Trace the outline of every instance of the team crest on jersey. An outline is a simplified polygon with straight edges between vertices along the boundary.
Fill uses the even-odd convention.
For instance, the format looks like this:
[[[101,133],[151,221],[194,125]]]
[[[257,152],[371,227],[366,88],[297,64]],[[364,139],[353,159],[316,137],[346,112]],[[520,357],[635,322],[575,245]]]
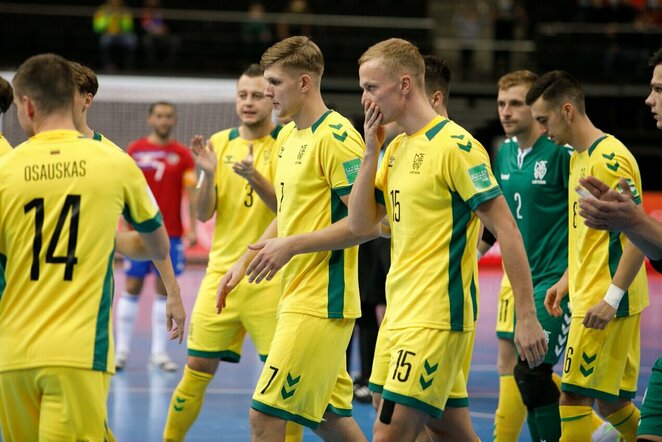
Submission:
[[[263,163],[268,163],[270,162],[271,154],[271,149],[265,149],[263,152]]]
[[[423,162],[425,154],[423,153],[416,153],[413,160],[412,166],[412,170],[409,174],[420,174],[419,170]]]
[[[299,151],[297,155],[297,159],[295,163],[296,164],[301,164],[302,159],[305,154],[307,148],[307,144],[304,144],[300,146]]]
[[[395,156],[391,155],[389,158],[388,165],[388,166],[390,169],[393,165],[395,160]]]
[[[535,162],[534,169],[534,179],[532,180],[532,184],[546,184],[546,180],[544,178],[546,174],[547,170],[547,160],[541,160]]]
[[[234,162],[233,159],[233,155],[225,155],[225,158],[224,163],[227,164],[232,164]]]
[[[284,144],[283,146],[281,146],[278,154],[278,158],[282,158],[285,148]]]

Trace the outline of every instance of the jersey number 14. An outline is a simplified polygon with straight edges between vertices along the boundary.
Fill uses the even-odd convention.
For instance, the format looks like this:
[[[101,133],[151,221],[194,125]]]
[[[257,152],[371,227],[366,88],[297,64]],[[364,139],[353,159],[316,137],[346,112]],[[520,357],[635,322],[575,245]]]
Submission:
[[[48,245],[45,262],[52,264],[65,264],[64,281],[71,281],[73,277],[74,265],[78,263],[75,255],[77,242],[81,196],[79,195],[67,195],[62,209],[58,218],[56,226]],[[30,278],[34,281],[39,280],[40,272],[40,257],[42,246],[42,233],[44,221],[44,198],[35,198],[23,207],[26,214],[33,210],[35,211],[35,232],[32,249],[33,253],[33,258],[30,273]],[[59,242],[67,217],[70,217],[67,251],[65,256],[55,256],[55,251]]]

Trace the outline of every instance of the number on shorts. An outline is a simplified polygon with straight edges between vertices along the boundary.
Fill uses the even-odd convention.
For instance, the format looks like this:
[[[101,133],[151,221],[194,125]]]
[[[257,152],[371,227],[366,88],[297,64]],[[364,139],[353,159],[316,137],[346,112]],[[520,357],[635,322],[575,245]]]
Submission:
[[[261,390],[260,394],[264,394],[268,388],[269,388],[277,374],[279,370],[279,368],[273,366],[269,366],[269,367],[273,372],[266,386]]]
[[[408,356],[413,356],[417,355],[414,352],[408,351],[402,349],[398,351],[398,358],[395,369],[393,375],[393,379],[402,382],[407,382],[412,368],[411,363],[407,361]]]
[[[504,322],[507,320],[508,316],[508,308],[509,300],[507,299],[503,299],[500,303],[499,322]]]
[[[564,372],[567,373],[570,371],[571,367],[572,360],[571,356],[573,355],[574,351],[573,347],[568,347],[566,351],[566,356],[564,368]]]

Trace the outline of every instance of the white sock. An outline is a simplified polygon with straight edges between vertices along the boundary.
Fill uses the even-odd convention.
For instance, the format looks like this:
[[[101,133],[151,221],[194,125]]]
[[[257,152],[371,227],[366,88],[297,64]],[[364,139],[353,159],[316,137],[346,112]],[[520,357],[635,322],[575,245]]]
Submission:
[[[118,301],[117,306],[117,318],[116,325],[117,331],[116,333],[117,337],[116,352],[128,354],[130,348],[134,326],[138,311],[138,303],[139,297],[124,292]]]
[[[156,294],[155,295],[152,308],[152,336],[151,353],[152,355],[166,352],[167,335],[166,326],[166,297]]]

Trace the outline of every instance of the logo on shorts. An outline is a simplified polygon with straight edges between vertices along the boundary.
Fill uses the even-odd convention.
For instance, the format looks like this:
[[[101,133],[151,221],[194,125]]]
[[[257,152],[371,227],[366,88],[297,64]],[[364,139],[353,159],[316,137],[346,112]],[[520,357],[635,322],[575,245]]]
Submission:
[[[580,364],[580,371],[583,376],[586,377],[590,376],[594,371],[594,367],[595,369],[594,363],[597,357],[597,353],[591,356],[588,355],[584,352],[582,352],[582,360]]]
[[[425,390],[431,386],[434,380],[434,373],[438,370],[439,363],[432,366],[429,364],[428,360],[424,360],[424,371],[419,378],[419,382],[423,390]]]
[[[286,384],[282,386],[281,393],[281,397],[285,400],[291,397],[295,394],[296,390],[296,386],[299,382],[301,378],[301,375],[295,378],[292,377],[290,373],[287,373]]]

